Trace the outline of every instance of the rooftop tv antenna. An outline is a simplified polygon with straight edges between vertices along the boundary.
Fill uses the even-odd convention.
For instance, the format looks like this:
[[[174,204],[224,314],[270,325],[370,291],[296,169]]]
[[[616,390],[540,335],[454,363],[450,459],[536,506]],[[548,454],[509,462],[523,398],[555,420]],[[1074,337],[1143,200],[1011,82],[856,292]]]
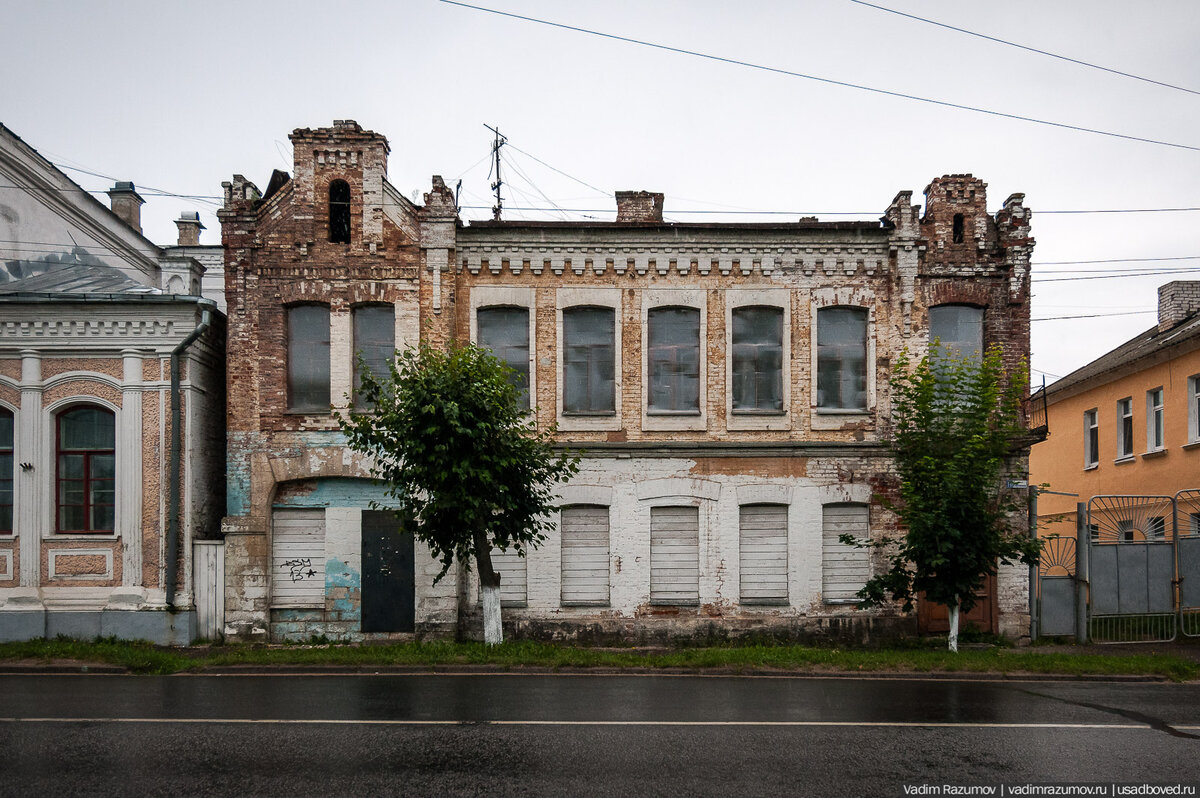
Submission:
[[[492,209],[493,213],[493,220],[501,221],[502,207],[502,202],[501,188],[503,184],[501,176],[501,148],[507,143],[507,139],[497,129],[485,124],[484,126],[493,132],[495,136],[492,148],[494,160],[492,168],[495,174],[495,181],[491,183],[491,188],[495,193],[495,204]]]

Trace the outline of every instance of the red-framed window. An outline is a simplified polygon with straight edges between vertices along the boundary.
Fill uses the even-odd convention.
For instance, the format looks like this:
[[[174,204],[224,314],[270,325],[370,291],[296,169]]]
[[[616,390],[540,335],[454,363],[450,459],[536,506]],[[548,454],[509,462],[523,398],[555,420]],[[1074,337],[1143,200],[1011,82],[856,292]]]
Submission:
[[[57,515],[56,530],[61,533],[112,533],[115,528],[115,415],[110,411],[96,406],[79,406],[58,413],[56,427],[57,468],[56,479]]]
[[[14,526],[14,417],[11,411],[0,407],[0,536],[13,534]]]

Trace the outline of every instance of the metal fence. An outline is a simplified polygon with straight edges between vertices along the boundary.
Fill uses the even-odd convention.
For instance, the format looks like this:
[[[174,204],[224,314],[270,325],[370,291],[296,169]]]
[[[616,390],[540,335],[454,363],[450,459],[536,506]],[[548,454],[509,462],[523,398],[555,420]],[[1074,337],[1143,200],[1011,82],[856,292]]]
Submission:
[[[1075,538],[1057,537],[1046,539],[1037,571],[1035,614],[1038,634],[1045,636],[1075,636],[1078,640],[1107,643],[1166,642],[1181,636],[1200,636],[1200,490],[1190,489],[1171,496],[1104,495],[1077,505]]]

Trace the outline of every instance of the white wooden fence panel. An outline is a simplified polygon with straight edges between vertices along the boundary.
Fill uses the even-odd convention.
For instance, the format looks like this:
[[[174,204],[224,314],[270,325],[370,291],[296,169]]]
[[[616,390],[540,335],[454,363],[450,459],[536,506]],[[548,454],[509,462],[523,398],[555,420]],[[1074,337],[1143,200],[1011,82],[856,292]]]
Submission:
[[[197,617],[197,636],[211,641],[218,641],[223,638],[224,620],[224,541],[206,541],[193,542],[193,578],[194,600]]]

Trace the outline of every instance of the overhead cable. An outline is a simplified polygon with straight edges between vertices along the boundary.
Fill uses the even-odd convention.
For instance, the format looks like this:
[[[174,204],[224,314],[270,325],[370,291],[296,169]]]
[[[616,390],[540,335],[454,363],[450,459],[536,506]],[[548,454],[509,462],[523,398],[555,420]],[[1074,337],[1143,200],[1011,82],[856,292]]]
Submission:
[[[784,69],[678,47],[671,46],[498,10],[470,4],[456,0],[439,0],[444,3],[487,13],[651,48],[791,77],[799,78],[929,104],[1063,129],[1094,134],[1113,138],[1193,151],[1200,151],[1200,146],[1155,139],[1048,120],[898,92]]]

